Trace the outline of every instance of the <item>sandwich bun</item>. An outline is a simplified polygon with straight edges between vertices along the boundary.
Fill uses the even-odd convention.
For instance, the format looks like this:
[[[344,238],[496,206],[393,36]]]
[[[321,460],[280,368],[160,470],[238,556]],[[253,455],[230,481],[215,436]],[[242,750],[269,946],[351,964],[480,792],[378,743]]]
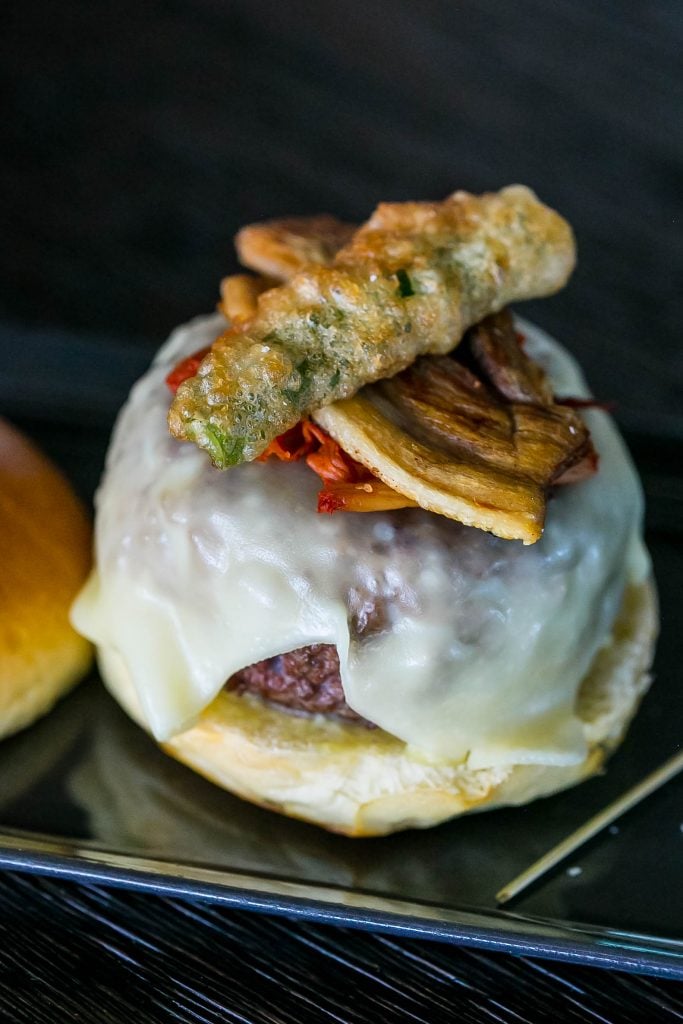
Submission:
[[[587,741],[587,754],[580,763],[568,766],[516,765],[484,769],[430,762],[388,733],[322,717],[299,718],[262,703],[223,690],[202,713],[196,725],[162,744],[163,750],[213,782],[261,806],[351,836],[377,836],[408,828],[425,828],[470,811],[520,804],[560,791],[597,773],[621,740],[651,680],[648,673],[658,626],[657,601],[652,580],[628,589],[609,643],[600,651],[580,687],[576,709]],[[114,650],[99,650],[99,668],[110,691],[133,719],[145,728],[145,720],[125,666]]]
[[[3,569],[0,579],[0,738],[24,728],[49,710],[86,672],[92,660],[91,645],[71,627],[68,616],[70,605],[86,577],[91,562],[90,543],[91,529],[87,513],[60,472],[30,441],[4,420],[0,420],[0,530],[3,540]]]

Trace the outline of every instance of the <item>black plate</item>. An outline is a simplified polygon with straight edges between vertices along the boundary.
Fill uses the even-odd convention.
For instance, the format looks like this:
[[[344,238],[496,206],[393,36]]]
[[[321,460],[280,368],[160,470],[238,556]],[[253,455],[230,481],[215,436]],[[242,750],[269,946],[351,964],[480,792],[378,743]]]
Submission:
[[[0,863],[6,867],[171,894],[203,897],[248,908],[485,947],[683,978],[683,777],[672,781],[504,911],[497,910],[494,897],[500,887],[577,826],[673,753],[680,745],[682,700],[679,679],[683,653],[678,617],[683,570],[681,444],[645,436],[630,439],[648,491],[648,534],[662,602],[662,635],[656,665],[656,680],[625,742],[603,775],[573,790],[523,808],[467,817],[431,830],[369,840],[349,840],[253,807],[219,790],[162,754],[125,716],[94,678],[79,688],[42,722],[0,746]],[[80,376],[50,403],[44,392],[32,409],[30,396],[13,403],[10,387],[4,394],[5,407],[63,465],[82,494],[91,494],[102,464],[112,413],[127,383],[142,369],[147,355],[116,347],[116,383],[97,395]]]

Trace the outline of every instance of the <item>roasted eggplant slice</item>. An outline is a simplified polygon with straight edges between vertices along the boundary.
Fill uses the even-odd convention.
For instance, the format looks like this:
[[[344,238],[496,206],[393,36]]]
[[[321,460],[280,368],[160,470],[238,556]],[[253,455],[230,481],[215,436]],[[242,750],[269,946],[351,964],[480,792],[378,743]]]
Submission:
[[[345,223],[330,215],[320,215],[313,217],[294,217],[253,224],[242,228],[236,237],[235,242],[240,261],[246,267],[281,281],[286,281],[296,273],[312,265],[328,265],[343,246],[347,244],[357,229],[356,225]]]
[[[575,410],[555,403],[543,371],[522,352],[509,311],[486,319],[473,330],[453,357],[424,357],[393,378],[365,388],[357,396],[317,411],[313,418],[350,454],[389,486],[430,510],[507,539],[518,539],[529,545],[542,535],[549,487],[561,477],[582,478],[596,468],[587,428]]]

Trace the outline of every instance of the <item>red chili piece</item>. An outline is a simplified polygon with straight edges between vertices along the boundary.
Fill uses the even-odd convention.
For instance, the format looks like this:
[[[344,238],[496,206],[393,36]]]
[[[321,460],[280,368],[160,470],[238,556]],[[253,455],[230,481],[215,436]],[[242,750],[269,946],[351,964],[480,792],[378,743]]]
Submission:
[[[175,394],[182,383],[191,377],[195,376],[202,361],[209,352],[211,347],[209,346],[196,352],[178,363],[165,379],[166,384],[172,393]]]

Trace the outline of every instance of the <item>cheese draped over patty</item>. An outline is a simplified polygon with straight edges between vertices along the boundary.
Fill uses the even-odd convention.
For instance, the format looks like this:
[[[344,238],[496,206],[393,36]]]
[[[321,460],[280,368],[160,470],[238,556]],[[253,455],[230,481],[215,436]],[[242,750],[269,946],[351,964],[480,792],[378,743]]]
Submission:
[[[516,764],[564,765],[581,762],[586,752],[585,737],[574,710],[578,688],[598,650],[608,642],[626,584],[643,580],[650,569],[640,538],[642,503],[639,483],[620,437],[606,414],[592,409],[586,415],[600,459],[599,473],[585,482],[561,488],[550,502],[544,536],[534,546],[503,540],[417,508],[388,513],[319,515],[315,510],[319,479],[304,464],[250,463],[222,472],[213,468],[204,452],[170,438],[166,424],[169,396],[163,377],[179,359],[209,344],[224,326],[221,317],[207,317],[177,330],[133,391],[118,420],[97,499],[96,570],[74,606],[73,623],[87,638],[119,655],[131,677],[149,728],[162,741],[190,726],[233,673],[257,661],[310,644],[335,644],[346,701],[361,715],[410,745],[416,756],[466,763],[471,768]],[[523,323],[528,353],[546,368],[558,395],[587,396],[586,386],[572,358],[541,331]],[[382,608],[382,629],[362,632],[353,627],[368,600]]]

